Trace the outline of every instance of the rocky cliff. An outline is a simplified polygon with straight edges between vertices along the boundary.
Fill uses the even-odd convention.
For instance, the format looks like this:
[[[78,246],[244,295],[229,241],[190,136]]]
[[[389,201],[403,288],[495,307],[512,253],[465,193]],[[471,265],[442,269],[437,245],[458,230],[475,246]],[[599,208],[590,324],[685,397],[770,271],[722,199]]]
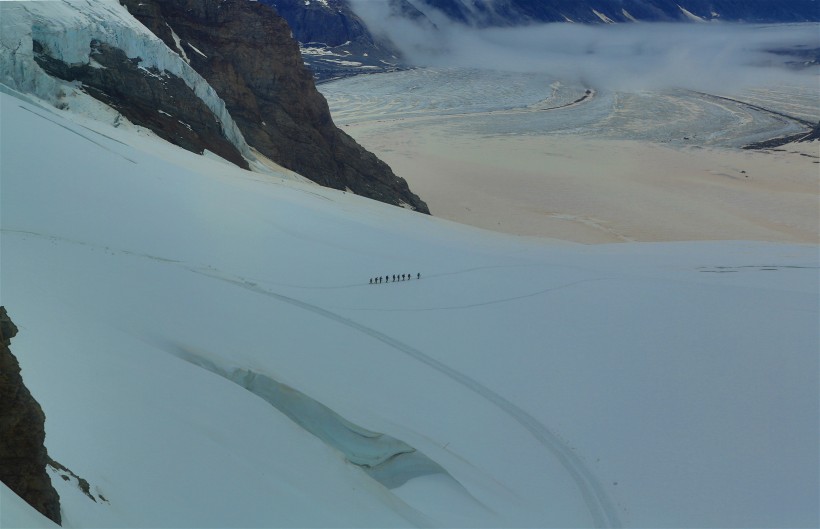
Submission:
[[[9,317],[4,307],[0,307],[0,480],[37,510],[57,524],[61,523],[59,498],[45,469],[49,459],[44,443],[45,435],[44,425],[45,416],[40,406],[23,383],[19,363],[8,347],[11,340],[19,331]]]
[[[428,208],[390,168],[334,125],[325,98],[316,90],[312,74],[304,65],[297,42],[285,20],[270,6],[242,0],[121,0],[131,13],[204,77],[223,100],[249,145],[281,165],[325,186],[342,189],[395,205],[402,205],[428,214]]]

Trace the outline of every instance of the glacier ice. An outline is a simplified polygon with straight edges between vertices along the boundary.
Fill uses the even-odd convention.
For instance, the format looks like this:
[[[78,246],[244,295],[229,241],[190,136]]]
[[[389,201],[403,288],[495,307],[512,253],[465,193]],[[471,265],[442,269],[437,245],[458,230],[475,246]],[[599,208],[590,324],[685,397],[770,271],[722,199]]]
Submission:
[[[123,50],[129,58],[141,58],[141,66],[165,71],[182,79],[218,118],[227,139],[251,162],[256,159],[222,100],[211,86],[192,67],[135,19],[116,1],[81,2],[77,0],[62,1],[6,2],[0,3],[3,30],[0,34],[0,82],[17,91],[32,94],[57,106],[64,104],[63,99],[71,96],[73,110],[81,112],[93,109],[99,114],[99,107],[70,83],[55,79],[44,72],[33,60],[32,42],[36,40],[44,45],[50,55],[68,64],[90,64],[90,41],[97,40]]]

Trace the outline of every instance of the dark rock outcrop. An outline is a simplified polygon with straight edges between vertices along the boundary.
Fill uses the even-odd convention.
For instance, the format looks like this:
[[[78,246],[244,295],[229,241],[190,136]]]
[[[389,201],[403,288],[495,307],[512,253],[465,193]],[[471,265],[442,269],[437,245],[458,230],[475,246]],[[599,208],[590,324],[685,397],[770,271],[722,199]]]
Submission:
[[[8,316],[5,308],[0,306],[0,480],[41,513],[59,525],[61,521],[59,498],[45,469],[49,459],[44,443],[45,437],[44,423],[45,416],[40,406],[23,383],[18,361],[9,349],[10,341],[19,331]]]
[[[285,20],[270,6],[244,0],[120,0],[133,15],[165,42],[168,47],[188,59],[191,66],[207,80],[225,102],[227,108],[249,145],[279,164],[325,186],[344,190],[395,205],[406,205],[418,211],[429,213],[426,204],[411,192],[406,182],[395,175],[389,167],[334,125],[325,99],[316,89],[312,74],[304,65],[297,42]],[[179,49],[169,27],[180,40]]]
[[[116,109],[131,122],[148,128],[167,141],[200,155],[206,149],[244,168],[248,168],[248,164],[237,149],[224,135],[221,124],[214,114],[183,80],[165,71],[140,66],[140,58],[128,58],[122,50],[98,41],[90,42],[91,57],[100,67],[84,64],[69,65],[51,56],[43,44],[34,40],[34,60],[50,75],[69,81],[81,81],[84,89],[88,94]]]

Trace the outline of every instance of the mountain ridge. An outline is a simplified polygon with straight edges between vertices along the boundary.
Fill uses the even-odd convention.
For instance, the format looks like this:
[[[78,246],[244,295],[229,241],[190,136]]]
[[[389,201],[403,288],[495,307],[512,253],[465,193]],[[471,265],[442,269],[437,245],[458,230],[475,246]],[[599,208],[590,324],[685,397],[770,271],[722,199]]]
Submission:
[[[480,26],[499,26],[549,22],[615,23],[633,23],[639,21],[654,21],[675,22],[719,20],[745,22],[800,22],[820,20],[820,5],[814,0],[792,0],[786,1],[756,0],[578,0],[414,0],[417,6],[438,10],[452,21]]]

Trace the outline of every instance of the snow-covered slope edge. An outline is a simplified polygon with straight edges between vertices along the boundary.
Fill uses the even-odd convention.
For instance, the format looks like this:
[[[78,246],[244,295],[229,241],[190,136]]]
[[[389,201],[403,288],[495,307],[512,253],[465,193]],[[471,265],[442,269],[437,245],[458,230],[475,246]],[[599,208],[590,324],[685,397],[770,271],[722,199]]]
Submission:
[[[56,112],[1,93],[2,303],[12,309],[21,332],[15,343],[29,386],[49,417],[48,451],[87,480],[109,503],[91,501],[68,482],[58,484],[66,527],[325,526],[811,526],[817,524],[817,327],[817,247],[742,243],[638,244],[593,247],[548,244],[478,231],[326,189],[255,175],[101,123],[71,121]],[[390,490],[264,401],[231,381],[179,358],[179,350],[211,362],[224,372],[256,372],[301,392],[362,429],[385,434],[419,450],[450,474],[427,474]],[[421,279],[370,285],[370,277],[421,273]],[[29,156],[33,144],[50,156]]]
[[[60,526],[51,521],[33,508],[4,484],[0,481],[0,526],[7,528],[13,528],[17,529],[28,528],[56,528]]]

